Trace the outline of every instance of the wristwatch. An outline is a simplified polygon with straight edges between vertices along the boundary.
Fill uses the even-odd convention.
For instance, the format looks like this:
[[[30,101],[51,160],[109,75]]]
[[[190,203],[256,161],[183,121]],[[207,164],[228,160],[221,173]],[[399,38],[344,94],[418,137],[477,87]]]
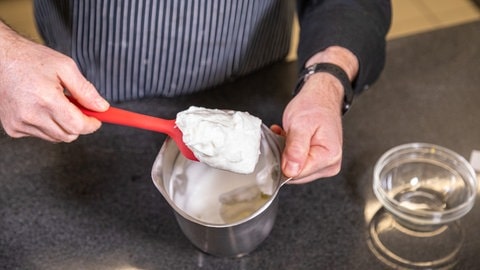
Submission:
[[[312,65],[308,67],[302,71],[298,80],[295,88],[293,93],[294,97],[301,89],[310,76],[316,73],[321,72],[326,72],[336,77],[341,83],[344,89],[344,97],[342,107],[342,114],[345,114],[349,109],[353,101],[354,94],[351,83],[346,72],[342,68],[337,65],[330,63],[318,63]]]

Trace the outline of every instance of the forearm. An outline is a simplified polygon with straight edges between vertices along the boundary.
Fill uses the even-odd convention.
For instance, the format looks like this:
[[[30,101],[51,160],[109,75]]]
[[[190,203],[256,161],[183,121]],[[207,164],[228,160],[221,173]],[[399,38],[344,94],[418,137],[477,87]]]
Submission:
[[[1,20],[0,21],[0,65],[1,65],[5,64],[6,56],[6,54],[10,47],[11,47],[11,43],[15,42],[17,35],[14,31]]]
[[[12,30],[4,21],[0,19],[0,37],[3,37],[4,34],[10,32],[8,31],[12,31]]]
[[[385,57],[385,37],[389,27],[391,18],[390,1],[386,0],[357,0],[353,1],[339,0],[331,0],[317,1],[301,0],[299,4],[300,37],[298,51],[298,61],[302,70],[308,63],[313,63],[312,59],[316,59],[319,52],[327,51],[332,47],[339,47],[344,48],[354,55],[358,66],[356,72],[352,73],[348,70],[350,65],[355,66],[355,64],[348,64],[344,67],[341,63],[336,63],[347,71],[349,77],[353,75],[353,85],[356,92],[360,91],[377,79],[384,65]]]
[[[24,37],[18,33],[4,22],[0,19],[0,72],[5,71],[5,69],[11,66],[11,63],[17,60],[15,56],[22,48],[24,44],[34,44],[34,42]]]
[[[12,43],[16,42],[19,39],[24,38],[16,32],[4,22],[0,19],[0,49],[5,49],[9,47],[11,47]]]

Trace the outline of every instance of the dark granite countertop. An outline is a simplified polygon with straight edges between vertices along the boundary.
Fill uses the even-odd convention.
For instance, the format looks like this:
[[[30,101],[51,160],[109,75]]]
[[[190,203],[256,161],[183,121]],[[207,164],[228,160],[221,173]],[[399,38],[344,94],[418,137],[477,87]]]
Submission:
[[[338,176],[304,185],[287,185],[281,189],[278,216],[270,236],[252,253],[240,259],[219,258],[201,253],[193,247],[178,228],[171,209],[151,181],[150,169],[165,137],[161,134],[105,124],[100,131],[69,144],[54,144],[30,138],[16,140],[0,134],[0,269],[7,269],[297,269],[389,269],[369,247],[368,223],[379,206],[371,188],[374,162],[389,148],[407,142],[430,142],[450,148],[468,159],[472,149],[480,149],[480,21],[395,40],[389,42],[386,68],[378,82],[356,99],[351,110],[344,118],[345,152],[342,172]],[[190,105],[246,110],[260,117],[267,124],[280,123],[282,109],[288,101],[295,80],[296,63],[278,64],[235,82],[209,91],[204,95],[195,95],[178,100],[156,99],[125,103],[117,105],[130,110],[169,118]],[[476,269],[480,263],[480,238],[477,233],[480,222],[480,208],[478,204],[460,222],[466,236],[456,259],[455,269]]]

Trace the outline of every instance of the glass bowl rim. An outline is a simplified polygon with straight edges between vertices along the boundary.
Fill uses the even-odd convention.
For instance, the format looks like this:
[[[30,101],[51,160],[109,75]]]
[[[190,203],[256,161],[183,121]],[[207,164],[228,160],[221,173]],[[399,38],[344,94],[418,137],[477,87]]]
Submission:
[[[374,168],[373,190],[377,198],[385,208],[393,214],[405,220],[418,224],[432,225],[450,222],[463,216],[470,211],[474,204],[477,193],[477,181],[476,174],[471,165],[466,159],[457,153],[445,147],[429,143],[413,142],[395,146],[386,151],[377,161]],[[447,155],[453,160],[458,161],[461,165],[465,167],[468,178],[463,180],[469,189],[469,195],[464,202],[450,209],[439,211],[411,210],[403,206],[397,201],[392,199],[381,186],[380,174],[385,166],[391,158],[397,155],[417,152],[422,149],[434,149]],[[443,162],[436,160],[438,162]]]

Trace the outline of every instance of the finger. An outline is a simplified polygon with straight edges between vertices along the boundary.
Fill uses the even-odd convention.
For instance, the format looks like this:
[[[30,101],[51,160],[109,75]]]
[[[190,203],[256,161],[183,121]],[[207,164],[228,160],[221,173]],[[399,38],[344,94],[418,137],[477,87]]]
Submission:
[[[286,136],[286,132],[283,129],[283,128],[278,125],[274,124],[270,126],[271,131],[278,135],[285,136]]]
[[[59,113],[52,114],[52,118],[55,122],[59,126],[63,129],[65,133],[73,135],[81,135],[93,133],[101,127],[101,122],[94,117],[90,117],[86,115],[82,112],[65,97],[61,97],[65,104],[63,109],[59,111]]]
[[[23,125],[18,128],[20,131],[31,136],[38,136],[49,141],[58,142],[56,141],[70,142],[78,138],[79,134],[88,134],[93,132],[99,128],[102,124],[97,119],[86,116],[62,94],[58,94],[57,98],[44,99],[45,104],[43,105],[44,113],[38,114],[34,117],[25,117],[23,120]]]
[[[75,99],[83,106],[91,110],[98,111],[106,111],[109,107],[109,103],[101,96],[93,85],[82,75],[74,61],[70,59],[70,61],[65,64],[65,68],[61,69],[58,73],[59,79],[61,80],[62,84]]]
[[[32,131],[28,132],[26,131],[24,132],[18,132],[13,135],[10,136],[13,138],[18,138],[31,137],[35,137],[41,139],[45,141],[48,141],[56,143],[60,142],[62,142],[50,137],[43,133],[42,132]]]
[[[334,174],[338,173],[338,169],[337,166],[333,165],[332,166],[326,167],[321,170],[320,170],[310,173],[305,170],[298,176],[288,182],[290,184],[303,184],[331,176],[333,174]]]
[[[77,139],[79,135],[92,133],[101,127],[101,122],[94,118],[86,116],[77,108],[73,105],[69,105],[71,111],[66,113],[59,113],[52,115],[46,115],[46,117],[41,118],[37,118],[38,123],[41,123],[41,125],[34,123],[25,123],[17,130],[10,132],[10,136],[18,138],[22,137],[31,136],[38,137],[44,140],[55,142],[71,142]]]
[[[8,135],[14,138],[29,137],[38,137],[45,140],[54,142],[65,141],[72,141],[76,137],[68,134],[54,121],[47,110],[39,111],[34,110],[35,114],[29,112],[17,113],[15,116],[7,118],[5,122],[2,121],[3,128]]]
[[[36,126],[30,125],[25,125],[22,130],[15,133],[13,137],[17,138],[26,137],[36,137],[46,141],[55,142],[53,143],[64,142],[69,142],[73,141],[78,138],[78,135],[68,134],[63,131],[58,125],[49,125],[50,128],[40,129]]]
[[[287,177],[294,177],[298,176],[303,169],[305,163],[308,156],[310,145],[311,136],[306,132],[294,130],[287,132],[285,148],[283,152],[282,165],[282,169],[284,173]]]
[[[339,173],[341,168],[342,152],[341,148],[328,148],[322,145],[311,145],[309,153],[307,159],[303,168],[300,174],[296,176],[293,182],[298,183],[304,183],[315,180],[320,178],[324,178],[333,176]]]
[[[74,136],[90,134],[96,131],[97,130],[101,127],[101,122],[93,117],[89,117],[84,115],[80,115],[80,119],[76,120],[67,124],[62,124],[61,120],[55,120],[56,124],[60,127],[65,134]],[[61,140],[64,141],[66,140]]]
[[[49,136],[58,140],[66,142],[70,142],[78,137],[78,135],[91,133],[98,129],[101,125],[100,121],[94,118],[85,115],[76,106],[71,103],[63,93],[58,93],[58,92],[48,96],[44,96],[42,108],[44,109],[44,114],[29,119],[34,119],[29,123],[33,126],[37,126]]]
[[[78,138],[79,133],[66,131],[62,124],[57,122],[52,115],[47,114],[43,119],[39,119],[39,123],[42,125],[35,124],[27,124],[25,130],[34,136],[39,136],[46,137],[47,141],[58,142],[71,142]]]

